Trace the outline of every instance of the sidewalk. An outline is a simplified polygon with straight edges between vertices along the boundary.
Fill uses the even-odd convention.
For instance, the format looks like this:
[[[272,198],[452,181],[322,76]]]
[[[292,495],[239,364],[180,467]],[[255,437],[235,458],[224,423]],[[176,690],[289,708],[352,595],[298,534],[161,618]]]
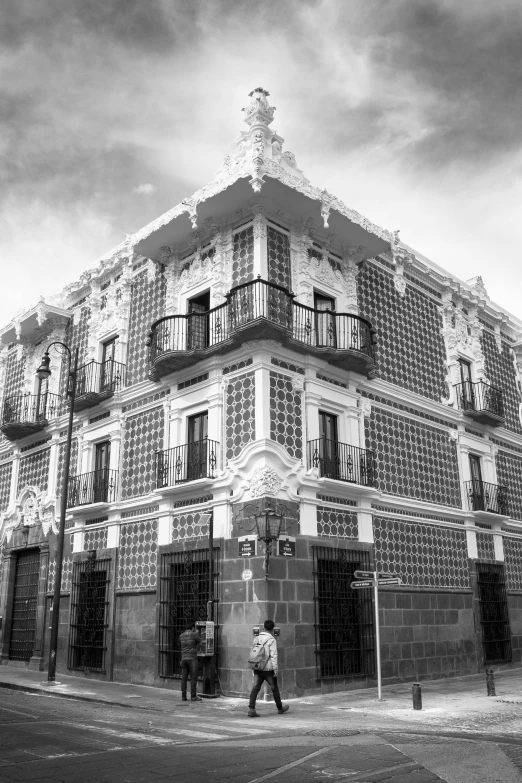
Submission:
[[[308,696],[288,700],[293,710],[309,712],[307,708],[312,705],[327,710],[333,720],[341,716],[332,714],[341,710],[347,718],[351,713],[399,720],[404,719],[429,726],[444,716],[485,716],[489,713],[496,712],[505,705],[522,704],[522,669],[510,669],[495,674],[496,697],[487,697],[485,674],[421,682],[423,711],[414,711],[412,707],[412,683],[396,684],[383,687],[383,702],[378,702],[376,688]],[[161,688],[88,679],[61,674],[57,674],[57,684],[51,687],[46,680],[46,672],[37,672],[4,664],[0,669],[0,688],[8,688],[74,699],[162,712],[170,712],[180,706],[180,692]],[[225,704],[242,709],[245,705],[246,699],[221,697],[210,701],[221,706]]]

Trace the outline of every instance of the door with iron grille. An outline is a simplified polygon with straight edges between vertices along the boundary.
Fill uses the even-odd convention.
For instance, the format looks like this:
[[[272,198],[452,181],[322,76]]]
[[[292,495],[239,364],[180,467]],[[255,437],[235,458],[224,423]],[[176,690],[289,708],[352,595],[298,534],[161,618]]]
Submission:
[[[187,460],[187,481],[196,480],[207,476],[208,434],[208,412],[205,411],[188,418],[188,437]]]
[[[484,663],[505,662],[511,661],[512,657],[511,631],[510,627],[505,580],[505,571],[504,566],[495,564],[477,563],[477,579],[484,658]]]
[[[374,633],[371,591],[352,590],[350,585],[354,578],[354,571],[358,569],[369,570],[369,552],[313,546],[314,568],[316,648],[316,666],[318,679],[367,675],[374,673]]]
[[[181,677],[181,653],[179,635],[184,631],[185,623],[207,619],[207,603],[209,599],[209,549],[167,553],[162,555],[161,570],[160,597],[160,675],[166,677]],[[215,548],[213,555],[214,597],[218,596],[218,568],[219,548]]]
[[[107,591],[109,580],[110,559],[98,560],[92,558],[88,560],[74,563],[71,597],[71,612],[70,619],[68,669],[85,669],[104,672],[105,667],[106,635],[108,606]]]
[[[16,565],[15,582],[9,651],[9,659],[27,661],[32,657],[35,639],[36,617],[38,594],[38,586],[40,562],[40,550],[30,550],[18,553]]]
[[[335,348],[337,344],[335,317],[335,300],[318,292],[314,292],[314,306],[316,313],[316,326],[317,346]]]
[[[188,330],[188,350],[200,350],[206,348],[209,343],[209,319],[207,314],[210,308],[210,291],[188,300],[188,312],[189,316],[187,320]]]
[[[100,392],[111,392],[115,390],[117,380],[116,365],[115,360],[119,337],[117,336],[103,343],[100,383]]]

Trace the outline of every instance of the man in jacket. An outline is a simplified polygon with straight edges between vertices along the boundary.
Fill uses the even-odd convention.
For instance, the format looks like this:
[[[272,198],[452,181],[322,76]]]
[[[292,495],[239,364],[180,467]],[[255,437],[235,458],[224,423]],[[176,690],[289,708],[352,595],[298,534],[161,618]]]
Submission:
[[[197,695],[197,674],[198,670],[197,647],[200,640],[200,634],[195,631],[195,622],[186,622],[185,629],[179,636],[181,647],[181,661],[182,675],[181,686],[182,700],[187,702],[187,680],[190,675],[191,689],[191,701],[203,701]]]
[[[264,622],[264,630],[259,634],[258,641],[266,646],[268,654],[268,660],[265,669],[253,671],[255,679],[250,696],[248,714],[249,717],[260,717],[255,708],[257,696],[262,685],[266,681],[271,689],[273,694],[274,700],[279,714],[283,714],[289,710],[289,706],[282,704],[277,681],[278,667],[277,642],[273,635],[275,623],[269,619]]]

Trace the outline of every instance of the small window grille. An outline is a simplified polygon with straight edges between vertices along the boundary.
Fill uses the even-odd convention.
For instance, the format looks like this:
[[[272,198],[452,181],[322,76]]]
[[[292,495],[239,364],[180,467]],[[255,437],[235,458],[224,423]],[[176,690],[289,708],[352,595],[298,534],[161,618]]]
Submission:
[[[370,564],[369,555],[367,551],[313,546],[314,568],[316,651],[317,679],[348,677],[359,675],[369,675],[374,673],[374,634],[371,590],[352,590],[350,586],[354,578],[354,570],[368,570]]]
[[[161,677],[181,678],[181,654],[179,636],[184,630],[185,623],[200,620],[205,620],[207,616],[207,603],[209,599],[209,549],[164,553],[161,558],[160,596],[160,650],[159,673]],[[218,580],[219,548],[213,548],[214,598],[218,596]],[[217,603],[213,618],[216,622]]]
[[[68,668],[104,672],[105,666],[107,617],[108,612],[107,588],[109,583],[110,559],[97,560],[91,556],[88,560],[74,563],[72,583],[68,657]]]

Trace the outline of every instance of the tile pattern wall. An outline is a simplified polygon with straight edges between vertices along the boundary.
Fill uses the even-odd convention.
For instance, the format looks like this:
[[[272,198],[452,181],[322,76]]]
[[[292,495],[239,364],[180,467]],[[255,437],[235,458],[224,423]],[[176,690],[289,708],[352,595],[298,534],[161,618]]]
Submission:
[[[292,380],[286,376],[270,371],[270,438],[284,446],[290,455],[298,460],[302,458],[302,439],[303,435],[302,422],[302,391],[294,390]]]
[[[84,534],[83,551],[90,551],[107,548],[107,528],[99,528],[92,530],[86,530]]]
[[[319,536],[324,537],[340,537],[358,539],[358,525],[357,514],[342,511],[325,507],[317,507],[317,531]]]
[[[439,402],[447,393],[445,378],[447,373],[445,344],[441,334],[442,319],[438,305],[408,284],[403,298],[395,288],[392,276],[368,262],[358,276],[358,298],[361,315],[369,319],[377,331],[377,355],[379,376],[385,380]]]
[[[79,350],[78,361],[78,366],[82,366],[88,360],[88,351],[89,323],[91,315],[91,310],[87,307],[82,307],[81,310],[75,310],[65,330],[65,343],[74,350],[77,346]],[[63,355],[61,364],[59,392],[62,398],[62,414],[66,409],[66,395],[68,380],[68,369],[67,356]]]
[[[198,521],[203,513],[208,513],[207,509],[199,511],[194,511],[177,514],[173,517],[172,528],[172,541],[180,541],[186,539],[199,538],[208,536],[208,525],[198,525]]]
[[[66,447],[66,443],[60,443],[59,445],[57,470],[56,479],[56,493],[57,497],[61,496],[62,485],[64,470],[65,455]],[[69,475],[73,476],[77,475],[78,467],[78,438],[73,438],[71,442],[71,454]]]
[[[1,512],[7,509],[9,503],[11,484],[13,463],[11,461],[0,466],[0,512]]]
[[[46,449],[20,460],[17,490],[17,497],[21,490],[28,486],[33,486],[38,487],[40,491],[46,492],[48,487],[48,483],[50,456],[50,449]]]
[[[268,226],[267,229],[267,250],[268,272],[268,281],[276,284],[291,290],[291,272],[290,249],[289,236]]]
[[[148,519],[120,525],[119,552],[117,583],[117,590],[132,590],[156,587],[158,519]]]
[[[254,248],[253,227],[249,226],[233,235],[232,285],[232,287],[248,282],[254,279]]]
[[[129,334],[127,360],[127,385],[132,385],[147,379],[148,371],[148,349],[145,343],[151,324],[165,314],[165,304],[166,282],[164,275],[158,271],[154,279],[150,281],[147,272],[143,271],[134,278],[132,287],[129,326]]]
[[[485,367],[486,375],[493,386],[503,390],[503,397],[506,428],[521,435],[522,429],[518,413],[519,405],[522,400],[518,392],[512,351],[505,341],[502,341],[502,353],[499,353],[494,335],[485,328],[482,333],[481,342],[485,358]]]
[[[62,572],[61,591],[63,593],[69,593],[71,589],[71,582],[73,561],[71,555],[63,558]],[[54,583],[56,568],[56,557],[50,559],[49,564],[47,588],[48,593],[54,593]]]
[[[461,507],[461,496],[456,444],[446,431],[379,408],[374,407],[370,417],[365,420],[366,446],[376,452],[376,486],[381,490],[390,494],[417,498],[426,501],[449,506]]]
[[[144,495],[153,491],[155,487],[154,462],[155,452],[163,449],[164,421],[164,414],[163,407],[158,407],[127,418],[124,428],[124,435],[121,468],[121,487],[122,499]]]
[[[494,561],[495,559],[494,539],[492,534],[477,532],[476,535],[478,558],[480,560]]]
[[[255,373],[249,373],[233,379],[227,385],[226,439],[226,454],[228,459],[238,456],[246,444],[255,440]]]
[[[21,362],[18,358],[18,351],[16,348],[11,350],[8,354],[6,363],[3,399],[12,396],[19,395],[22,391],[25,375],[25,364],[26,358],[24,353]]]
[[[456,530],[423,523],[411,523],[398,519],[374,517],[375,558],[377,570],[395,573],[402,579],[403,584],[411,586],[449,588],[470,588],[470,581],[466,535],[465,531]]]
[[[499,450],[496,456],[495,460],[498,484],[508,486],[508,511],[511,518],[522,520],[522,459],[503,451]]]
[[[503,544],[507,581],[507,589],[522,591],[522,540],[512,539],[504,537]]]

